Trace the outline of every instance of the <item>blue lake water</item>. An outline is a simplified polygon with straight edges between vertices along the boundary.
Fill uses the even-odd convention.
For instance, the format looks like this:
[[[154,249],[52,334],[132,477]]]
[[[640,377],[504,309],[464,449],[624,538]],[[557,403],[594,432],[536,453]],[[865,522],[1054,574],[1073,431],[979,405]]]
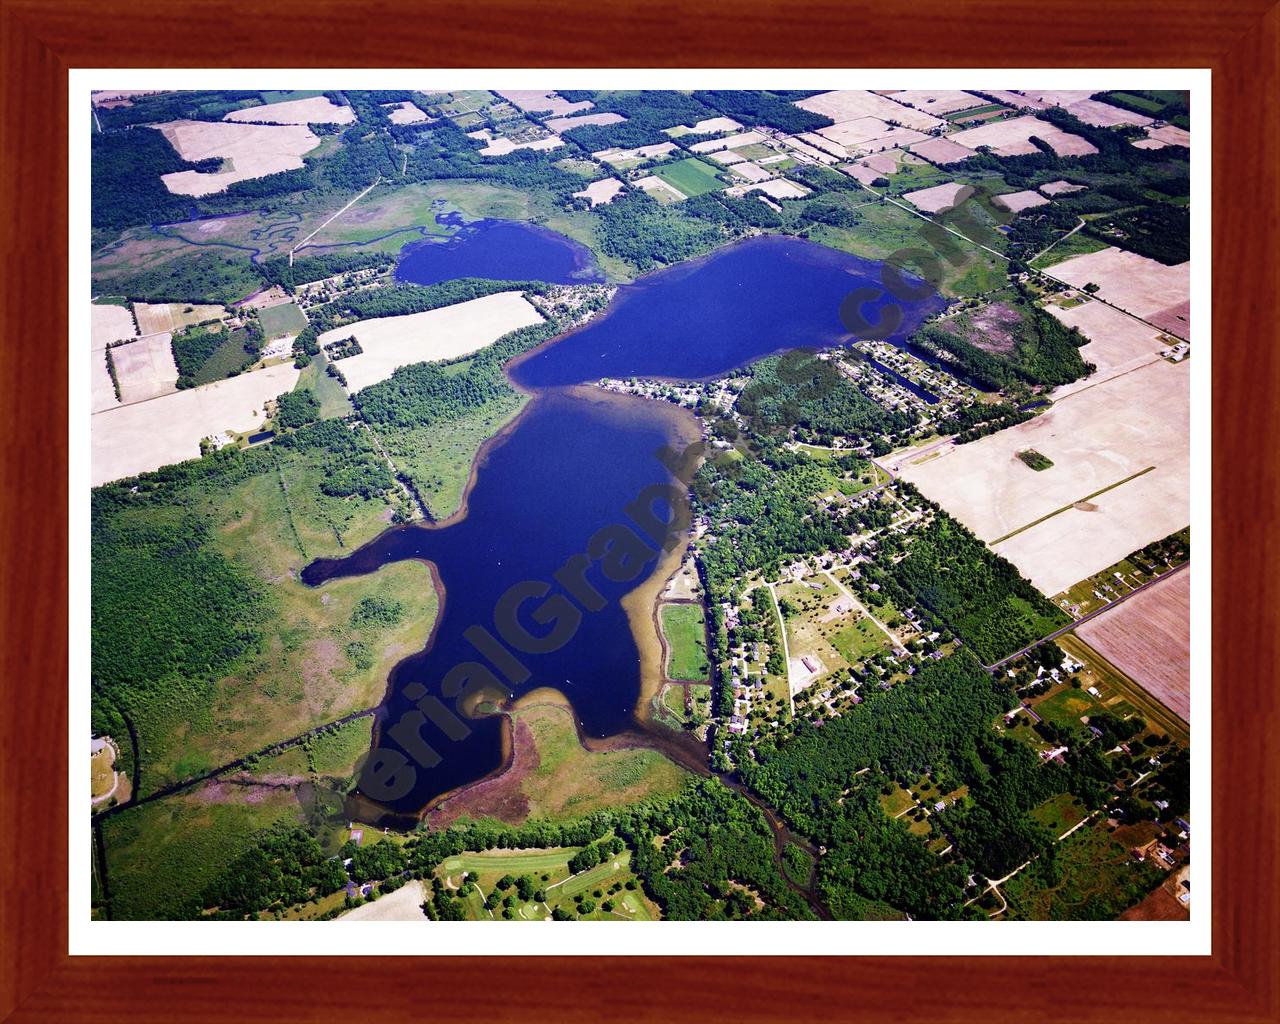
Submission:
[[[439,796],[494,771],[502,762],[500,718],[466,719],[458,699],[488,679],[506,696],[549,685],[569,696],[584,735],[605,738],[633,728],[640,683],[639,652],[620,599],[651,573],[659,558],[655,543],[628,551],[621,528],[644,540],[632,503],[650,486],[671,486],[673,478],[659,451],[697,438],[696,424],[688,413],[666,403],[563,386],[606,376],[707,377],[789,348],[827,346],[847,336],[838,312],[849,290],[878,281],[878,265],[802,241],[761,237],[723,250],[706,259],[657,273],[623,289],[604,316],[509,368],[513,379],[536,394],[521,416],[482,456],[465,515],[450,523],[396,527],[345,558],[313,562],[302,574],[307,584],[373,572],[389,562],[411,559],[432,562],[446,597],[432,643],[395,667],[375,729],[376,743],[360,782],[360,795],[398,814],[413,814]],[[943,303],[932,295],[904,310],[899,337]],[[503,614],[504,597],[524,583],[530,587],[511,618]],[[572,623],[564,641],[544,650],[537,639],[553,634]],[[664,517],[671,509],[663,498],[652,507]]]
[[[936,294],[904,306],[882,291],[879,264],[795,238],[761,237],[723,249],[709,257],[654,273],[620,289],[607,315],[547,346],[517,366],[512,375],[523,387],[538,388],[616,377],[706,378],[781,351],[803,347],[827,347],[850,337],[840,315],[843,302],[856,288],[869,287],[883,294],[863,310],[868,321],[876,323],[894,307],[901,313],[901,322],[887,337],[900,343],[927,316],[945,305]]]
[[[405,246],[396,269],[396,280],[423,285],[466,277],[516,281],[535,280],[560,284],[602,281],[602,277],[590,249],[556,232],[523,222],[496,220],[481,220],[464,224],[456,215],[442,214],[436,216],[439,223],[459,226],[457,232],[445,240],[429,240]]]

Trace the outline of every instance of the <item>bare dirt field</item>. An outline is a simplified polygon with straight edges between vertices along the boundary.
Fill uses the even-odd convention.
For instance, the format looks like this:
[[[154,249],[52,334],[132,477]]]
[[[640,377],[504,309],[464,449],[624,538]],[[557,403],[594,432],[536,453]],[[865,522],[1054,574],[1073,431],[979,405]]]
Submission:
[[[927,136],[915,129],[891,126],[876,117],[863,117],[818,130],[818,135],[846,149],[849,155],[867,155],[900,146],[906,146],[927,140]]]
[[[428,921],[420,907],[426,898],[421,881],[414,879],[395,891],[338,916],[337,920],[348,921]]]
[[[958,182],[949,182],[927,188],[906,193],[901,197],[921,210],[930,213],[935,213],[955,206],[958,200],[959,193],[968,187]]]
[[[92,92],[92,106],[113,106],[117,105],[130,106],[132,97],[151,95],[164,90],[100,90]]]
[[[543,150],[554,149],[564,144],[560,137],[554,136],[518,143],[508,138],[494,135],[489,129],[485,128],[475,132],[468,133],[468,137],[476,139],[486,143],[485,147],[479,151],[482,156],[502,156],[520,149]]]
[[[354,122],[355,116],[350,107],[336,105],[323,95],[309,98],[262,105],[233,111],[225,115],[224,121],[243,123],[268,123],[282,125],[304,125],[312,123],[329,124],[348,124]]]
[[[89,354],[92,362],[91,375],[91,413],[96,413],[112,407],[118,404],[108,366],[106,349],[95,349]]]
[[[426,114],[410,101],[401,102],[383,105],[391,122],[398,125],[420,123],[428,119]]]
[[[96,303],[91,305],[91,350],[96,351],[103,350],[113,341],[134,337],[138,332],[135,326],[134,318],[128,307]]]
[[[948,139],[942,138],[929,138],[924,141],[908,146],[909,151],[921,157],[938,166],[948,166],[962,161],[975,155],[975,151]]]
[[[796,137],[788,137],[780,140],[783,145],[815,160],[824,164],[834,164],[839,158]]]
[[[736,132],[741,130],[742,126],[737,122],[727,117],[715,117],[702,120],[691,126],[682,125],[664,129],[664,133],[676,137],[687,134],[707,134],[715,132]]]
[[[999,155],[1009,156],[1034,154],[1039,150],[1029,141],[1033,135],[1043,140],[1060,156],[1076,156],[1097,153],[1096,148],[1085,139],[1062,131],[1048,122],[1028,114],[960,131],[948,136],[952,141],[974,149],[986,145]]]
[[[226,310],[224,306],[209,304],[165,303],[157,304],[133,303],[133,312],[138,324],[140,334],[145,335],[174,331],[212,319],[223,319],[226,315]]]
[[[551,119],[545,122],[546,126],[553,131],[558,132],[565,131],[573,128],[592,125],[609,125],[623,122],[627,119],[619,114],[612,112],[602,112],[604,113],[585,114]]]
[[[1187,312],[1181,308],[1190,302],[1190,261],[1170,267],[1151,259],[1114,247],[1110,247],[1099,251],[1070,258],[1047,269],[1046,274],[1080,289],[1090,283],[1098,285],[1096,296],[1137,316],[1151,320],[1164,312],[1174,316]]]
[[[1186,526],[1190,519],[1189,404],[1189,364],[1159,360],[1063,398],[1042,416],[903,468],[901,474],[1009,560],[1045,594],[1053,595],[1117,562],[1135,550]],[[1016,455],[1029,447],[1045,455],[1055,464],[1042,472],[1031,471]]]
[[[657,158],[678,149],[676,144],[672,142],[666,142],[630,149],[620,149],[616,148],[594,152],[592,156],[597,159],[615,166],[621,166],[631,162],[640,162]]]
[[[1185,130],[1172,125],[1166,125],[1159,128],[1148,128],[1146,138],[1132,142],[1135,147],[1143,149],[1161,149],[1170,146],[1181,146],[1190,149],[1190,133]]]
[[[223,431],[246,432],[261,426],[266,402],[293,388],[300,372],[290,364],[282,364],[203,386],[95,414],[91,419],[91,481],[94,486],[200,456],[200,440]]]
[[[1017,92],[1006,90],[980,90],[985,94],[992,97],[998,102],[1003,103],[1015,108],[1045,109],[1049,104],[1043,103],[1031,97]]]
[[[1078,628],[1076,633],[1100,654],[1128,675],[1184,721],[1190,722],[1190,568],[1159,582]]]
[[[127,404],[155,398],[174,391],[179,372],[172,354],[171,335],[167,332],[149,335],[136,341],[113,348],[111,352],[121,393],[121,401]]]
[[[1082,357],[1097,367],[1097,372],[1089,377],[1063,386],[1053,393],[1055,399],[1085,387],[1097,384],[1100,380],[1159,358],[1158,352],[1168,344],[1160,340],[1160,333],[1143,323],[1101,302],[1090,301],[1067,309],[1053,305],[1045,307],[1047,312],[1069,327],[1076,327],[1090,342],[1079,349]]]
[[[564,116],[591,109],[593,105],[591,101],[569,102],[553,91],[525,90],[501,90],[497,93],[525,112],[537,112],[550,111],[553,116]]]
[[[776,199],[801,198],[809,193],[807,188],[785,179],[775,179],[768,181],[737,186],[725,190],[725,194],[737,197],[753,192],[761,192]]]
[[[755,131],[746,131],[716,139],[706,140],[692,145],[688,148],[695,153],[707,153],[725,149],[733,149],[766,142],[766,137]]]
[[[487,346],[512,330],[541,322],[541,316],[518,291],[503,292],[424,312],[400,316],[377,318],[335,328],[320,335],[318,341],[321,346],[354,335],[360,342],[362,353],[342,360],[337,364],[347,379],[349,392],[355,392],[389,377],[399,367],[419,362],[453,358],[471,353]]]
[[[993,203],[1015,213],[1040,206],[1046,205],[1051,201],[1032,189],[1018,192],[998,195],[992,198]]]
[[[837,124],[858,118],[870,116],[886,121],[893,120],[906,127],[926,131],[944,123],[940,118],[871,92],[863,90],[837,90],[798,101],[795,105],[807,110],[829,117]]]
[[[1087,186],[1075,184],[1064,180],[1059,180],[1039,186],[1039,190],[1046,195],[1051,196],[1072,193],[1085,190]]]
[[[904,90],[888,94],[896,102],[905,104],[928,113],[941,116],[956,111],[983,106],[987,102],[967,92],[956,90]]]
[[[588,184],[583,190],[573,195],[587,198],[593,207],[609,203],[624,190],[624,184],[616,178],[606,178]]]
[[[754,182],[761,182],[769,179],[772,175],[770,171],[751,161],[744,161],[733,165],[733,171],[749,181]]]
[[[301,156],[318,146],[320,141],[305,125],[267,125],[226,122],[175,121],[148,126],[160,130],[184,160],[195,162],[217,157],[224,159],[224,168],[214,172],[187,170],[161,175],[170,193],[201,196],[223,191],[233,183],[304,167]]]
[[[687,198],[671,185],[654,175],[650,175],[634,181],[634,184],[660,202],[682,202]]]

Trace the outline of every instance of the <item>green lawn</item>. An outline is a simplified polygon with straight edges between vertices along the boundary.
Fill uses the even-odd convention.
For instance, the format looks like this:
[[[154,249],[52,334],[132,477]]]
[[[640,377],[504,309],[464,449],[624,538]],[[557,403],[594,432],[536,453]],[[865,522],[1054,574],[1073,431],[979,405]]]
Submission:
[[[1030,812],[1030,818],[1046,828],[1056,837],[1060,836],[1084,818],[1088,812],[1086,807],[1071,793],[1062,793],[1044,802]]]
[[[660,619],[668,650],[667,674],[670,679],[689,681],[706,679],[710,669],[706,647],[705,627],[702,606],[695,604],[667,604],[662,607]]]
[[[301,309],[295,304],[291,302],[260,309],[258,315],[265,337],[269,340],[300,332],[307,326],[307,320]]]
[[[692,197],[723,188],[724,184],[718,177],[716,168],[696,158],[689,158],[655,169],[655,175],[687,196]]]
[[[865,659],[887,646],[889,642],[885,634],[866,616],[859,614],[857,618],[834,631],[830,638],[832,645],[852,664]]]

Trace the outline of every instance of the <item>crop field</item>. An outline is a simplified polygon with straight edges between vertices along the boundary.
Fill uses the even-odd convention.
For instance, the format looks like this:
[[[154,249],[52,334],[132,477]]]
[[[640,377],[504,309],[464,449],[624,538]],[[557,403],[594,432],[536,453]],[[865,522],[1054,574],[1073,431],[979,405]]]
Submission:
[[[1176,328],[1176,321],[1166,322],[1170,317],[1186,307],[1190,299],[1190,262],[1171,266],[1112,246],[1096,252],[1078,256],[1055,265],[1047,270],[1048,275],[1080,289],[1090,283],[1098,285],[1097,296],[1113,305],[1171,331]],[[1190,337],[1183,329],[1177,333],[1179,337]]]
[[[128,307],[110,304],[92,303],[91,308],[91,350],[98,351],[105,349],[111,342],[134,337],[138,334],[133,317]]]
[[[321,353],[303,368],[295,385],[295,390],[306,390],[311,392],[320,404],[319,418],[323,419],[348,416],[353,410],[352,403],[341,385],[326,372],[327,360]]]
[[[1190,719],[1190,570],[1185,570],[1159,582],[1115,608],[1084,624],[1076,631],[1081,638],[1185,721]]]
[[[970,444],[954,447],[933,460],[905,467],[902,474],[1018,567],[1045,595],[1056,594],[1154,540],[1160,539],[1189,523],[1189,364],[1172,365],[1162,360],[1064,398],[1043,415]],[[1055,464],[1041,473],[1027,473],[1016,452],[1033,447]]]
[[[349,124],[355,120],[354,112],[348,106],[337,106],[321,94],[305,98],[293,99],[232,111],[223,120],[240,123],[268,123],[282,125],[305,125],[313,123],[330,124]]]
[[[574,193],[574,197],[583,197],[588,199],[593,207],[609,203],[625,190],[625,185],[616,178],[611,177],[591,182],[581,191]]]
[[[884,121],[893,120],[907,128],[925,131],[944,123],[940,118],[866,90],[839,90],[796,101],[795,105],[809,111],[826,116],[838,124],[842,122],[870,116]]]
[[[361,321],[324,332],[317,338],[321,347],[352,335],[358,339],[363,350],[360,354],[342,360],[341,367],[351,393],[390,377],[398,367],[418,362],[448,359],[466,355],[485,347],[512,330],[542,322],[540,314],[520,293],[512,291],[494,294],[425,312]]]
[[[1023,115],[960,131],[948,136],[950,140],[972,149],[988,145],[996,154],[1004,156],[1026,155],[1039,152],[1029,140],[1034,136],[1044,141],[1060,156],[1080,156],[1098,152],[1094,146],[1081,137],[1067,133],[1047,122],[1030,115]]]
[[[891,93],[890,98],[899,103],[905,104],[933,115],[942,116],[960,110],[966,110],[981,106],[984,102],[981,98],[961,90],[904,90]]]
[[[698,159],[690,158],[654,169],[655,175],[688,197],[692,197],[723,188],[725,184],[719,180],[716,168]]]
[[[666,672],[669,679],[688,681],[706,680],[711,666],[707,658],[706,631],[701,604],[664,604],[661,608],[660,618],[662,630],[668,652]]]
[[[265,418],[264,403],[293,388],[299,371],[287,364],[248,373],[202,387],[169,394],[152,400],[99,412],[92,419],[92,482],[94,486],[200,456],[200,439],[225,431],[244,433],[257,429]]]
[[[213,319],[223,319],[226,315],[225,306],[214,304],[163,303],[156,304],[133,303],[133,312],[139,326],[139,333],[145,335],[174,331]]]
[[[111,352],[121,396],[121,402],[126,404],[144,401],[174,392],[179,370],[174,361],[170,333],[149,335],[134,342],[114,347]]]
[[[292,302],[259,308],[258,317],[266,339],[270,340],[288,335],[295,335],[306,327],[307,321],[300,308]]]
[[[561,117],[591,109],[594,105],[589,101],[569,102],[553,91],[529,90],[499,90],[498,94],[526,112],[538,112],[549,111],[554,116]]]
[[[938,166],[948,166],[962,161],[974,155],[974,151],[949,139],[943,138],[931,138],[915,143],[909,147],[910,152],[919,156]]]
[[[221,157],[223,168],[214,172],[187,170],[161,175],[170,193],[201,196],[223,191],[234,183],[304,167],[301,156],[319,146],[320,139],[303,125],[264,125],[227,122],[177,121],[147,127],[160,130],[183,159],[192,162]]]
[[[920,190],[905,193],[902,197],[922,211],[932,213],[950,209],[961,201],[963,196],[969,194],[966,186],[958,182],[948,182]]]

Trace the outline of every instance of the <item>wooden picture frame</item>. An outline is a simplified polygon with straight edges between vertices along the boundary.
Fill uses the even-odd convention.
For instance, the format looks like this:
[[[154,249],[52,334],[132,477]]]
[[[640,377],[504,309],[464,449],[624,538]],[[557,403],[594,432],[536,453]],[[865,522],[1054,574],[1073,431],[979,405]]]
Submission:
[[[1015,2],[998,5],[923,0],[903,9],[808,0],[778,6],[751,0],[726,8],[495,2],[460,7],[281,1],[268,7],[232,2],[0,0],[0,50],[4,59],[4,146],[0,148],[5,247],[0,433],[3,438],[0,747],[0,1021],[401,1020],[420,1015],[437,1020],[673,1020],[1047,1020],[1280,1021],[1277,760],[1267,744],[1277,720],[1277,462],[1269,445],[1280,432],[1275,336],[1280,175],[1280,8],[1261,1],[1205,4]],[[71,957],[67,945],[68,532],[67,527],[67,71],[75,67],[446,67],[481,62],[494,66],[857,67],[1209,67],[1213,74],[1213,431],[1220,458],[1213,467],[1214,883],[1212,956],[1165,957],[1136,931],[1133,958],[938,958],[794,958],[764,966],[744,958],[697,957],[470,959],[241,957]]]

